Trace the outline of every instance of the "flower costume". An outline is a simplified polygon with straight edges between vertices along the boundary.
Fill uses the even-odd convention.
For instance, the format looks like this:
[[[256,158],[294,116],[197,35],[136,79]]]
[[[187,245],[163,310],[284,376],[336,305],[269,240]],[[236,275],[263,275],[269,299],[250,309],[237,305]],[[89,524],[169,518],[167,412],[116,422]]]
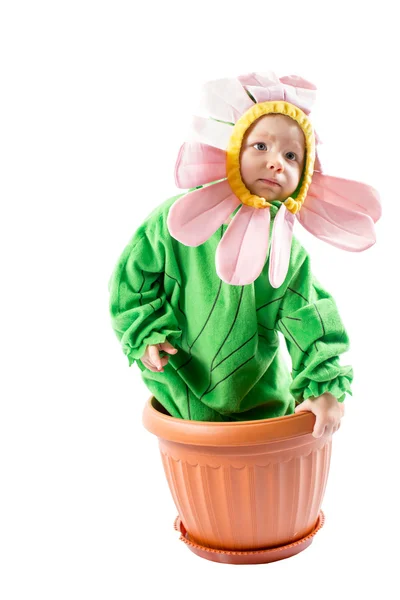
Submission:
[[[110,281],[111,312],[114,329],[131,364],[136,360],[148,388],[172,416],[196,420],[248,420],[281,416],[294,412],[294,401],[318,396],[329,390],[341,402],[350,390],[353,369],[339,365],[339,355],[348,349],[348,338],[333,300],[312,275],[308,255],[292,234],[295,221],[324,241],[349,251],[362,251],[375,243],[374,224],[381,214],[377,193],[367,185],[322,174],[316,150],[316,136],[308,116],[315,96],[315,86],[298,77],[278,77],[270,73],[266,75],[253,74],[230,80],[220,80],[206,85],[202,107],[211,118],[194,117],[192,139],[184,144],[177,159],[176,180],[180,188],[201,188],[167,201],[150,214],[125,249]],[[303,131],[306,144],[305,165],[299,185],[291,197],[283,201],[269,202],[251,193],[244,184],[240,172],[240,150],[245,133],[258,118],[267,114],[283,114],[295,120]],[[147,345],[162,343],[167,339],[178,349],[160,374],[150,371],[140,362]],[[291,376],[280,352],[278,331],[284,336],[292,361]],[[225,222],[235,210],[235,215],[227,228]]]

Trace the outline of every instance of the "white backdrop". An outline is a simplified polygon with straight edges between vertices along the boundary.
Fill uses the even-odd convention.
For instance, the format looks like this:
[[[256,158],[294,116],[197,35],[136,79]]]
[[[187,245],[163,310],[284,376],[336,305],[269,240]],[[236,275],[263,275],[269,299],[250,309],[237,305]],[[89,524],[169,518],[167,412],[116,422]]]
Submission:
[[[2,281],[0,338],[2,343],[0,449],[0,595],[2,599],[69,599],[188,598],[336,598],[340,596],[397,597],[399,432],[398,419],[398,292],[399,126],[397,105],[399,40],[392,2],[292,2],[177,1],[141,3],[115,1],[2,2],[0,20],[1,232]],[[321,153],[327,173],[367,182],[381,191],[384,215],[377,227],[378,244],[363,254],[347,254],[322,243],[298,228],[296,233],[311,254],[315,274],[336,299],[353,344],[344,361],[355,366],[354,396],[346,401],[347,413],[334,440],[331,471],[323,506],[327,521],[308,550],[289,560],[262,566],[232,567],[201,560],[188,551],[172,528],[176,511],[167,488],[155,439],[141,424],[142,409],[149,395],[135,366],[130,369],[109,323],[107,283],[116,260],[145,215],[176,191],[173,174],[177,152],[186,135],[201,85],[207,80],[267,69],[304,76],[320,88],[315,120],[324,143]]]

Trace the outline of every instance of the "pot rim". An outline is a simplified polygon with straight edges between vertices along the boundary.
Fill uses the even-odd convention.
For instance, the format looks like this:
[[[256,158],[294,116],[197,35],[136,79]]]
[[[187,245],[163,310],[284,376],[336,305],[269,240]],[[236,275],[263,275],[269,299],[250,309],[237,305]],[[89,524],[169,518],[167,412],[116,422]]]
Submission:
[[[177,418],[163,413],[158,410],[157,405],[162,407],[155,397],[151,395],[144,408],[142,421],[145,428],[158,437],[169,441],[185,444],[207,446],[243,446],[283,440],[312,434],[315,422],[315,415],[310,412],[303,412],[275,418],[249,421],[227,422],[194,421]]]

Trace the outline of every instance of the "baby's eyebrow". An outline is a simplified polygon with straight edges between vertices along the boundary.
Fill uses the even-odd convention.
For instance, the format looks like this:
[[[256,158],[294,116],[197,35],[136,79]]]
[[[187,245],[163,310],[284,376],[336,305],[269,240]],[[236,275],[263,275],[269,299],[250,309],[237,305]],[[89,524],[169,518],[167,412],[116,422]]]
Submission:
[[[305,150],[304,149],[304,146],[297,141],[295,140],[290,140],[288,143],[288,145],[295,146],[301,151]]]

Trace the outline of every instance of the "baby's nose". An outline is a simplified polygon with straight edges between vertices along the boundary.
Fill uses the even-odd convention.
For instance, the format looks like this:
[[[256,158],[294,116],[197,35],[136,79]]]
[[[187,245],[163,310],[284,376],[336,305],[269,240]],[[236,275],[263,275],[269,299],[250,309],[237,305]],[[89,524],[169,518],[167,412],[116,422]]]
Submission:
[[[277,158],[273,158],[275,159],[269,159],[267,162],[267,168],[274,171],[278,171],[279,172],[283,170],[283,165],[281,161]]]

